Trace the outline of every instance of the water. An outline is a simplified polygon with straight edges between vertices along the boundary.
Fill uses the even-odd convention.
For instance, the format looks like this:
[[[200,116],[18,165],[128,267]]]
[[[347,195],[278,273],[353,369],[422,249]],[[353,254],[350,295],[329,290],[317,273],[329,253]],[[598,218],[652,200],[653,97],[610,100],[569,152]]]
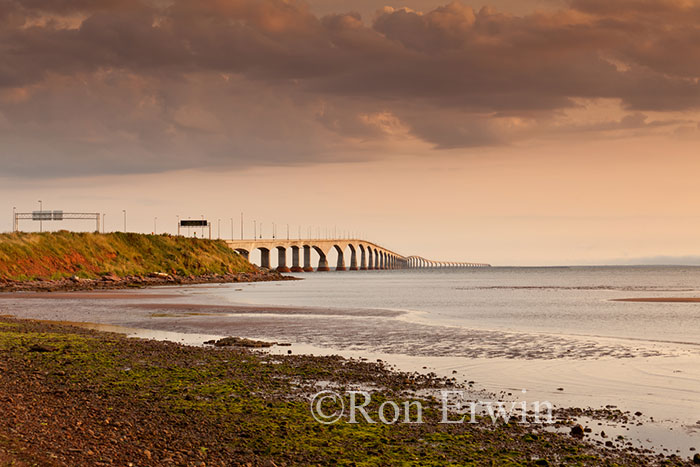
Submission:
[[[231,303],[238,303],[349,308],[376,308],[412,311],[408,318],[424,324],[457,326],[470,329],[597,336],[700,345],[700,303],[643,303],[617,302],[612,299],[660,297],[698,297],[700,290],[700,267],[573,267],[568,268],[499,268],[464,270],[408,270],[387,272],[377,271],[324,274],[297,274],[307,280],[300,282],[262,283],[241,287],[207,290],[215,299]]]

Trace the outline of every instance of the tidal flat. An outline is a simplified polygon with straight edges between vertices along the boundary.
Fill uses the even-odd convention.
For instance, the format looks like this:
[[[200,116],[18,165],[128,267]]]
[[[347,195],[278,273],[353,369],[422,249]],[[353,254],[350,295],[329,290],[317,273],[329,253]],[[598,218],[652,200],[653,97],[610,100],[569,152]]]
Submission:
[[[600,447],[565,434],[517,423],[439,424],[439,402],[430,394],[458,387],[450,378],[394,371],[381,362],[369,362],[335,356],[311,356],[268,353],[239,347],[196,347],[161,341],[129,338],[121,334],[101,332],[79,327],[0,317],[0,456],[5,465],[402,465],[493,465],[516,466],[547,465],[686,465],[690,463],[674,456],[654,456],[622,445],[612,448]],[[425,407],[424,424],[317,423],[310,410],[310,398],[321,389],[344,391],[353,388],[373,388],[371,411],[384,401],[421,400]],[[565,418],[557,417],[561,425],[567,425]]]

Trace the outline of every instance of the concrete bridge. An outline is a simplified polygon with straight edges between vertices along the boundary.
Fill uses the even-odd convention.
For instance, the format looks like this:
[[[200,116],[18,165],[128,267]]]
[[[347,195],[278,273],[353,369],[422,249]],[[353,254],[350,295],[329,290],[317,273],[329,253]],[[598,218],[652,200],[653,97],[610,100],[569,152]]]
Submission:
[[[460,262],[452,262],[428,260],[428,259],[418,256],[410,256],[406,258],[409,268],[480,268],[491,267],[491,264],[482,263]]]
[[[451,264],[455,266],[439,266],[443,267],[482,267],[488,265],[470,266],[478,263],[440,263],[423,259],[419,257],[406,257],[374,243],[358,239],[307,239],[303,240],[261,239],[253,240],[226,240],[227,245],[249,260],[252,252],[260,250],[260,267],[271,268],[270,255],[277,251],[278,264],[277,271],[282,272],[298,272],[331,271],[327,258],[333,250],[337,256],[337,261],[334,269],[338,271],[353,270],[376,270],[438,267],[437,264]],[[318,257],[318,264],[315,270],[312,264],[311,255],[312,249]],[[291,265],[287,261],[287,249],[291,249]]]

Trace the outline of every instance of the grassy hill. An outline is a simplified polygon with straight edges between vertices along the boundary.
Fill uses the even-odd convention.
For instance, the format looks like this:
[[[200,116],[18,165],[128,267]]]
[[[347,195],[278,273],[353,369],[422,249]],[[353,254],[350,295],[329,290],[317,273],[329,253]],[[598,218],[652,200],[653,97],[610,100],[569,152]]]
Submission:
[[[160,272],[185,276],[194,275],[252,272],[257,268],[226,246],[225,242],[163,235],[147,235],[132,233],[115,233],[103,234],[60,231],[49,233],[22,233],[0,234],[0,279],[13,280],[58,279],[75,275],[82,278],[94,278],[110,273],[123,277],[129,275],[143,275]]]

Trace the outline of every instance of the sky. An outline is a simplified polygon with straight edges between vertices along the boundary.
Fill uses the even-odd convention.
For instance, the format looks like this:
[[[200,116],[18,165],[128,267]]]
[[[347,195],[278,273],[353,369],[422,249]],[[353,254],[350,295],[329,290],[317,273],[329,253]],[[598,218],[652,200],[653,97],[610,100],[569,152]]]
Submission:
[[[440,260],[485,262],[497,265],[628,264],[640,262],[700,263],[700,157],[700,2],[691,0],[483,0],[479,3],[426,0],[103,0],[6,0],[0,3],[0,214],[0,230],[11,230],[12,208],[25,212],[43,208],[104,213],[106,230],[121,230],[126,209],[129,231],[176,231],[176,216],[210,219],[222,237],[239,236],[242,212],[245,236],[252,236],[254,220],[271,237],[273,222],[279,236],[322,232],[360,235],[400,253]],[[43,226],[88,230],[92,226],[68,221]],[[39,226],[27,221],[19,228],[33,231]]]

